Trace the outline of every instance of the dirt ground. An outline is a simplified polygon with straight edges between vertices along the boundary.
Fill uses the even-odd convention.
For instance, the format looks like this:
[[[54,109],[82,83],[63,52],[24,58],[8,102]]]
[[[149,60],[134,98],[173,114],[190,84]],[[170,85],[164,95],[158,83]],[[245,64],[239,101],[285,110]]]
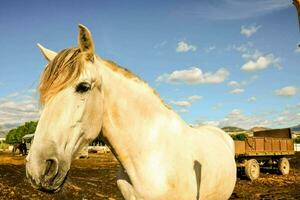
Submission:
[[[20,156],[13,156],[9,153],[0,152],[0,199],[43,199],[47,200],[52,199],[66,199],[79,200],[100,199],[119,200],[123,199],[116,185],[116,172],[119,166],[117,162],[110,153],[104,154],[90,154],[88,159],[75,160],[70,171],[69,176],[63,189],[58,194],[49,194],[33,189],[27,181],[25,177],[24,157]],[[239,176],[235,189],[230,199],[300,199],[300,152],[294,158],[290,160],[292,168],[288,176],[281,176],[276,174],[276,172],[262,172],[260,178],[252,182],[246,180],[243,176]]]

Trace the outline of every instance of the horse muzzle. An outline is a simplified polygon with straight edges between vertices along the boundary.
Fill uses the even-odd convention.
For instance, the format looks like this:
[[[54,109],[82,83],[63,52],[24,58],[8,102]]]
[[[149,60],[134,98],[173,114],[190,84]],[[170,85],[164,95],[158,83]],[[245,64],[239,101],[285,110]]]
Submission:
[[[58,192],[62,187],[67,178],[69,167],[67,170],[56,158],[52,158],[42,162],[39,162],[39,164],[35,166],[32,166],[33,163],[29,161],[26,162],[26,176],[29,181],[34,188],[43,191],[52,193],[54,192]]]

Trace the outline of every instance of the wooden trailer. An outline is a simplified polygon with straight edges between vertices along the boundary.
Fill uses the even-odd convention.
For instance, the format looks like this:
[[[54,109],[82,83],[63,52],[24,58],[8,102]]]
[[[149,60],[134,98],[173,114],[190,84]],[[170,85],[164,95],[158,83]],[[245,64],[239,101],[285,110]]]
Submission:
[[[290,167],[288,158],[295,154],[294,148],[294,144],[292,138],[291,130],[288,128],[286,129],[273,129],[261,131],[254,132],[253,137],[248,137],[243,141],[235,141],[235,157],[238,168],[244,168],[246,176],[251,180],[254,180],[258,178],[260,173],[260,167],[277,167],[282,175],[288,174]]]

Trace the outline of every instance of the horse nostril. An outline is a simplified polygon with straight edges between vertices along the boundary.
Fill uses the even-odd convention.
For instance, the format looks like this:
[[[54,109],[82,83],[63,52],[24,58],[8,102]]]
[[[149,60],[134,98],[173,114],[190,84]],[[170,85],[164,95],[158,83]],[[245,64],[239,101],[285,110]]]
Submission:
[[[58,163],[56,159],[50,159],[46,160],[45,174],[44,172],[45,177],[49,178],[50,179],[56,175],[58,170]]]

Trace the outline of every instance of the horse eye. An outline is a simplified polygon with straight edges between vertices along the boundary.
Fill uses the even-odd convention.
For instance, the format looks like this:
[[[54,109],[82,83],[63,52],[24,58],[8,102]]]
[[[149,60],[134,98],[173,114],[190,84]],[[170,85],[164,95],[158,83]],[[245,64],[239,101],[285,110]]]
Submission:
[[[79,83],[76,87],[76,92],[79,93],[84,93],[91,89],[91,87],[89,83],[83,82],[81,83]]]

